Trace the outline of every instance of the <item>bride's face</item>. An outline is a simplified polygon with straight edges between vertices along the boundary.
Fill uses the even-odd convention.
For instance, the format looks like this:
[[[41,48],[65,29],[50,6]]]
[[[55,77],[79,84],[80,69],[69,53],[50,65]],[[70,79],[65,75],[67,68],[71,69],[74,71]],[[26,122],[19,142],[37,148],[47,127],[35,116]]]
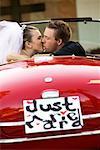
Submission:
[[[42,46],[42,36],[39,30],[31,30],[32,34],[32,37],[30,42],[31,46],[32,49],[37,53],[43,51]]]

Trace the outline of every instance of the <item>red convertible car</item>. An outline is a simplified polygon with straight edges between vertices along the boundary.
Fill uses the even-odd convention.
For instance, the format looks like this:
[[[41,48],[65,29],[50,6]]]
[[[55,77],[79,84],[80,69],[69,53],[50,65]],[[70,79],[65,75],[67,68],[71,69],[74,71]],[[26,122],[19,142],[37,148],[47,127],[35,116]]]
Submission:
[[[99,53],[94,55],[94,51],[100,48],[100,21],[98,20],[93,21],[92,19],[87,20],[83,18],[78,20],[68,20],[73,27],[78,29],[79,38],[75,32],[73,37],[78,37],[79,40],[83,45],[87,52],[88,57],[70,56],[37,56],[32,59],[34,60],[26,60],[5,64],[0,65],[0,145],[1,150],[21,149],[28,150],[41,150],[39,149],[48,150],[57,150],[55,149],[64,150],[100,150],[100,60]],[[96,35],[95,34],[91,36],[94,28]],[[86,32],[91,30],[90,34]]]

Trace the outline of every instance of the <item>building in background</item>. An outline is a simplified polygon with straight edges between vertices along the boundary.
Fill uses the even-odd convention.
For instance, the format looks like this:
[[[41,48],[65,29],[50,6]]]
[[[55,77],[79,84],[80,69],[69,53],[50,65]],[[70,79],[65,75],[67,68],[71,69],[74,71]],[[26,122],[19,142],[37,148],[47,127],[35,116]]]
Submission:
[[[75,17],[77,16],[76,11],[76,0],[0,0],[0,20],[4,20],[4,19],[8,20],[19,21],[26,21],[37,20],[48,19],[56,17]]]
[[[67,18],[74,17],[87,17],[100,18],[100,0],[90,0],[92,1],[84,0],[0,0],[0,20],[7,20],[20,21],[18,22],[25,21],[38,20],[54,18],[55,17],[69,17]]]

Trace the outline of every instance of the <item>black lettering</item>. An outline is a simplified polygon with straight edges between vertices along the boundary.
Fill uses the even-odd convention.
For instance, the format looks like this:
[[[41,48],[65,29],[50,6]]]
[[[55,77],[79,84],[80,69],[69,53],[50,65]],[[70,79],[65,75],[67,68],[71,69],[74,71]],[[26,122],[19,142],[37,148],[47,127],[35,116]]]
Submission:
[[[58,123],[60,124],[60,128],[62,128],[63,130],[64,124],[64,123],[67,124],[69,123],[66,121],[64,115],[62,118],[62,121]]]
[[[46,129],[57,128],[52,124],[54,123],[50,120],[46,120],[43,122],[47,122],[44,124],[44,129]]]
[[[66,116],[71,120],[76,120],[77,118],[78,117],[74,117],[77,115],[74,113],[70,113]]]
[[[43,108],[43,105],[40,105],[40,109],[45,112],[49,111],[51,109],[51,105],[49,104],[48,103],[47,108]]]
[[[73,103],[69,103],[67,97],[65,99],[65,103],[63,104],[62,105],[66,107],[67,110],[71,111],[75,111],[77,109],[71,109],[70,106],[74,104]]]
[[[58,111],[62,109],[62,107],[59,106],[60,105],[60,102],[57,102],[52,105],[56,106],[51,108],[51,110],[53,110],[53,111]],[[55,107],[56,107],[56,108]]]
[[[81,125],[80,118],[79,110],[78,108],[78,112],[79,116],[78,114],[79,118],[76,118],[79,120],[77,120],[74,122],[73,122],[72,126],[75,127],[80,126]]]
[[[34,99],[33,102],[33,109],[31,110],[30,106],[26,106],[26,110],[30,112],[34,112],[37,111],[37,103]]]
[[[73,122],[72,126],[75,127],[80,126],[81,125],[80,120],[75,120],[77,121]]]
[[[42,121],[44,120],[40,118],[39,117],[35,115],[31,118],[33,119],[29,122],[26,122],[26,125],[30,127],[28,128],[33,128],[32,124],[31,123],[36,119]]]
[[[54,116],[54,115],[51,114],[50,116],[53,122],[56,122],[56,120]]]
[[[53,104],[53,106],[50,105],[52,104],[48,104],[46,109],[45,107],[44,109],[43,105],[40,105],[40,108],[41,110],[46,112],[51,110],[56,111],[58,111],[62,109],[59,105],[60,105],[60,102],[57,102]],[[55,107],[54,108],[54,106],[55,106]]]

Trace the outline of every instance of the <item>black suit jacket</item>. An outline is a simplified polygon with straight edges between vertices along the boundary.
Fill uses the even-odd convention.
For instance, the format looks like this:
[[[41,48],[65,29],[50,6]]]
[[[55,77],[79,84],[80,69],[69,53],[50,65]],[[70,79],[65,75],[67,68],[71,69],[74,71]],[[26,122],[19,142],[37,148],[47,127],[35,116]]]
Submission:
[[[77,56],[86,56],[84,48],[77,42],[71,41],[67,41],[69,42],[65,43],[65,45],[59,50],[52,53],[54,56],[65,55],[73,55],[73,54]]]

